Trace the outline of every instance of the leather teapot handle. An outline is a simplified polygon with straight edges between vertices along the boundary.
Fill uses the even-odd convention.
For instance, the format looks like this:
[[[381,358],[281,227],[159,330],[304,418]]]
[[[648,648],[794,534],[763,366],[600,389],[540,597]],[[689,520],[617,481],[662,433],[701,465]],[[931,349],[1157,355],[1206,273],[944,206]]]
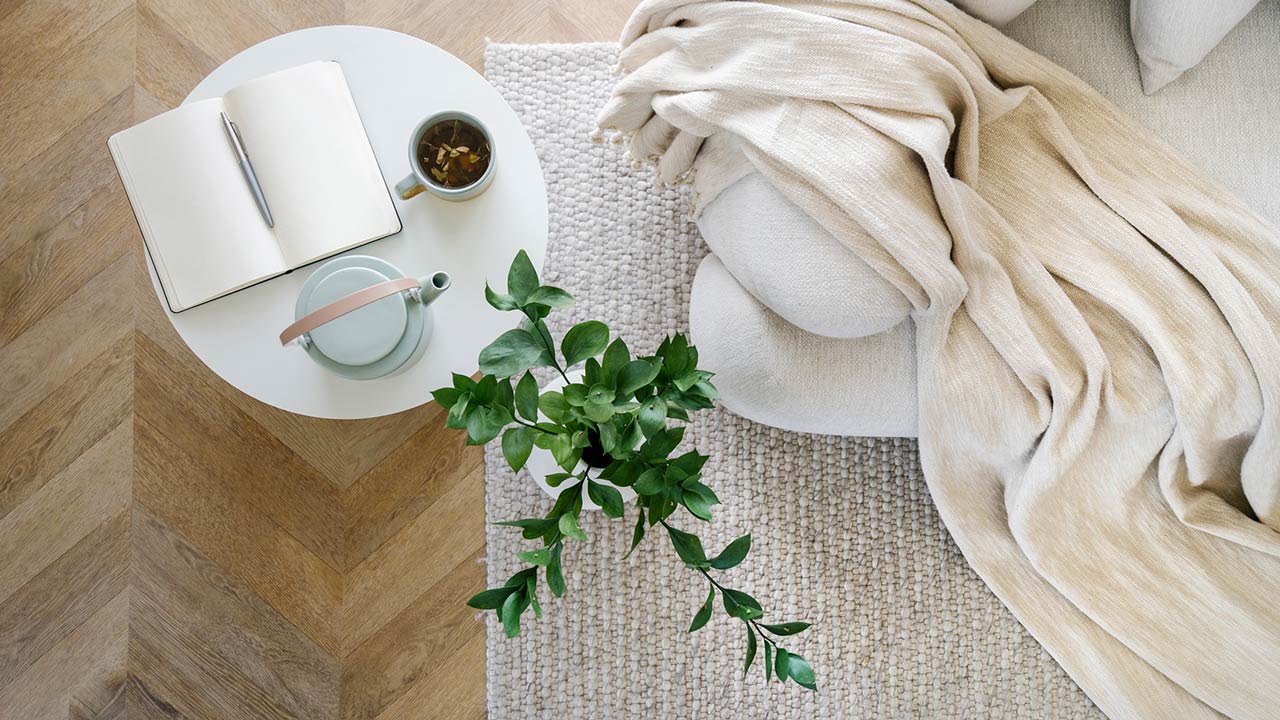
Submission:
[[[350,294],[321,307],[293,323],[280,334],[280,341],[283,346],[323,325],[369,304],[398,293],[422,287],[420,281],[414,278],[400,278],[376,284]]]

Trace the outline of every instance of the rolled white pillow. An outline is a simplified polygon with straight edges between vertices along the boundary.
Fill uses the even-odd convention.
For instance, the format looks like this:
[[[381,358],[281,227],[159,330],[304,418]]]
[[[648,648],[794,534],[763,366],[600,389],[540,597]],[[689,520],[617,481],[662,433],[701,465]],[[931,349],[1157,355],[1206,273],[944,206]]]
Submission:
[[[726,269],[748,293],[783,319],[810,333],[836,338],[855,338],[878,334],[901,324],[913,309],[905,296],[784,196],[759,173],[752,173],[722,191],[704,210],[698,222],[703,237]]]

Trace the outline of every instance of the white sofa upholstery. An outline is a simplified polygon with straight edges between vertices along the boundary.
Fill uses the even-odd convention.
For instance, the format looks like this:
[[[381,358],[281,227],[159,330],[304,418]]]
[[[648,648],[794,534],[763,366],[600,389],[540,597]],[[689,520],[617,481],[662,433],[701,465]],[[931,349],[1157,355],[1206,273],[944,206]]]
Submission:
[[[797,324],[787,321],[808,314],[781,303],[769,285],[784,280],[734,275],[747,264],[734,262],[735,253],[758,252],[769,243],[780,252],[836,253],[835,241],[755,174],[728,188],[707,207],[698,223],[714,254],[705,259],[695,280],[690,312],[691,333],[704,365],[715,372],[725,405],[738,414],[773,426],[802,431],[837,428],[840,435],[915,436],[917,415],[913,326],[909,319],[882,333],[858,336],[877,329],[902,309],[872,278],[864,289],[852,289],[832,303],[830,322]],[[1128,28],[1128,0],[1055,0],[1037,3],[1004,29],[1007,34],[1077,74],[1251,205],[1265,219],[1280,225],[1280,58],[1275,39],[1280,23],[1280,0],[1265,0],[1199,65],[1152,97],[1143,94]],[[878,295],[889,305],[859,318],[843,317]],[[860,267],[849,272],[822,276],[827,288],[857,280]],[[811,259],[780,264],[807,273],[822,265]],[[807,242],[793,239],[803,233],[813,234]]]

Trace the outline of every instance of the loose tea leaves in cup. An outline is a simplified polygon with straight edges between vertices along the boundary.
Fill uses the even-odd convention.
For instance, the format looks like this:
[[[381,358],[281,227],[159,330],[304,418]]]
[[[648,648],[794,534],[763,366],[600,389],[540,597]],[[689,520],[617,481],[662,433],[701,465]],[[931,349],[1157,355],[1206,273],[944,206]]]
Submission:
[[[448,188],[459,188],[468,186],[478,181],[484,174],[491,160],[491,147],[484,133],[471,124],[459,119],[450,119],[434,124],[423,133],[418,143],[417,159],[424,173],[440,186]]]

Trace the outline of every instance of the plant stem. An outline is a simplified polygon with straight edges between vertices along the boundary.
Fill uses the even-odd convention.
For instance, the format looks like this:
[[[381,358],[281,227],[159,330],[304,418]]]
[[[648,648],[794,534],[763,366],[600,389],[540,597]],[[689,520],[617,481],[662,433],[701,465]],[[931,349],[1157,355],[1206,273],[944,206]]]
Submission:
[[[529,423],[513,415],[513,419],[516,423],[543,433],[549,435],[555,435],[560,434],[548,431],[534,424]]]
[[[775,648],[778,647],[777,643],[765,634],[766,630],[754,619],[748,619],[742,618],[743,622],[754,628],[760,638]],[[716,581],[705,568],[696,568],[708,581],[711,585],[717,589],[723,594],[726,588]],[[663,519],[658,522],[665,528],[669,530],[672,529]]]
[[[553,341],[548,332],[544,332],[537,319],[525,309],[521,310],[529,320],[552,360],[553,366],[568,385],[570,382],[565,372],[560,366],[557,359]]]

